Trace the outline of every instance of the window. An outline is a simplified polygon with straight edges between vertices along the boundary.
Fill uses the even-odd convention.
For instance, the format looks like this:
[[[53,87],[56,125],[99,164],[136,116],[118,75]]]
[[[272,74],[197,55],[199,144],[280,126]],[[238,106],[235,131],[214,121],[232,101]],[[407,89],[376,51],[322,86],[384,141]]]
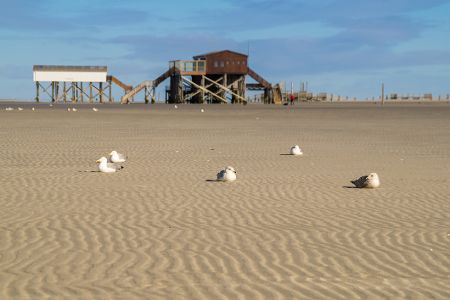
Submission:
[[[220,61],[220,67],[224,67],[225,66],[224,61]]]
[[[219,62],[218,61],[214,61],[214,67],[217,68],[219,67]]]

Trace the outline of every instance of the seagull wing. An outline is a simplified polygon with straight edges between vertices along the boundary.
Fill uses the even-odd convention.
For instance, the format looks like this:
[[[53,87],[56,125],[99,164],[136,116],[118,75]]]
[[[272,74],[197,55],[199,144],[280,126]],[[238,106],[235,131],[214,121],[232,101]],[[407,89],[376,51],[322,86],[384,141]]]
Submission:
[[[368,176],[363,176],[359,178],[352,181],[350,182],[356,186],[354,187],[361,188],[362,188],[366,186],[368,181]]]
[[[111,169],[113,169],[117,171],[118,171],[124,168],[123,166],[114,164],[112,163],[107,163],[107,167]]]
[[[125,161],[128,157],[126,155],[118,153],[118,156],[120,160],[124,160]]]
[[[226,171],[224,170],[223,170],[218,173],[217,174],[217,180],[224,180]]]

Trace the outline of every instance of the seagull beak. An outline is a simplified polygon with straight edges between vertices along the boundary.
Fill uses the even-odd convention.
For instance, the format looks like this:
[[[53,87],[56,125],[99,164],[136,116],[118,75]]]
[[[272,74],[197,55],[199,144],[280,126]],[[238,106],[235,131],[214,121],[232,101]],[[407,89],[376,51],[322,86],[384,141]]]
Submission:
[[[100,163],[100,160],[97,160],[96,163]]]

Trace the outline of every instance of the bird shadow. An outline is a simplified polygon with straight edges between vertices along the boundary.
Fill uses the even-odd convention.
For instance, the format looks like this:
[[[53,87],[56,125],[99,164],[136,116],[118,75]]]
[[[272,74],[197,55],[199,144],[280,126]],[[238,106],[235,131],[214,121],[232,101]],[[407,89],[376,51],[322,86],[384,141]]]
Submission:
[[[292,156],[292,154],[284,153],[279,154],[282,156]]]
[[[81,171],[81,170],[77,172],[82,173],[98,173],[101,171],[89,170],[85,170]]]
[[[222,182],[216,179],[207,179],[204,181],[209,182],[216,182],[214,183],[218,182]]]
[[[359,188],[355,186],[345,185],[346,186],[342,186],[342,188],[353,189],[357,189]]]

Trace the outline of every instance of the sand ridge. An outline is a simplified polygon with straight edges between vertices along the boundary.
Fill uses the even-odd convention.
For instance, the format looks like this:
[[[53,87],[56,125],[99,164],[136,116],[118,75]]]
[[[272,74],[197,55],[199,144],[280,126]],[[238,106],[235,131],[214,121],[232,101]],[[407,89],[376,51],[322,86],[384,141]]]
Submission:
[[[93,112],[89,106],[80,106],[77,113],[68,113],[63,106],[37,106],[35,111],[0,111],[0,206],[0,299],[101,299],[105,298],[156,299],[450,299],[449,239],[450,153],[450,105],[388,105],[381,107],[371,104],[310,104],[297,107],[207,105],[204,114],[197,105],[180,105],[176,111],[170,106],[101,106],[100,112]],[[129,155],[124,170],[115,174],[95,173],[95,160],[114,149]],[[372,171],[381,175],[382,187],[375,190],[345,189],[351,179]],[[235,166],[239,180],[230,184],[212,182],[218,170],[228,165]],[[299,144],[305,153],[303,157],[284,156],[293,144]]]

